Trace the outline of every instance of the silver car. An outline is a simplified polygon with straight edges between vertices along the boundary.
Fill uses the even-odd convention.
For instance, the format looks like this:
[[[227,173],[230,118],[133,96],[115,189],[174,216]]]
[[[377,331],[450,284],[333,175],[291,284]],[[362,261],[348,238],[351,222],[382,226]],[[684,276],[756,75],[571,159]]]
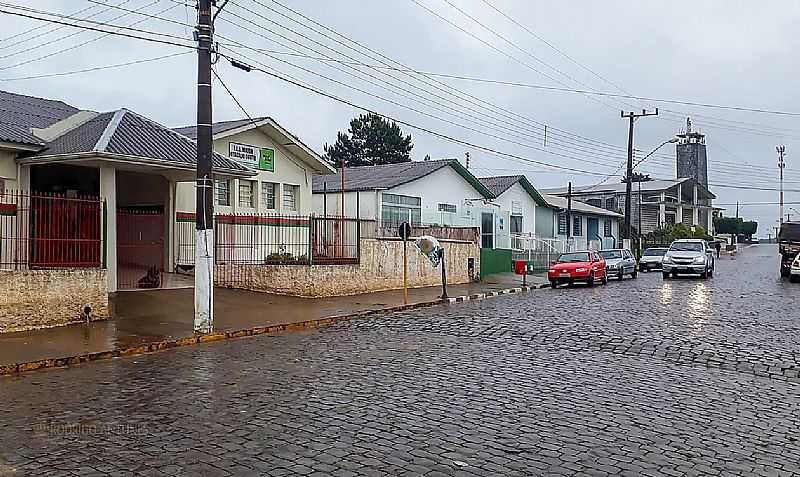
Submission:
[[[629,275],[633,278],[637,278],[637,265],[636,260],[630,250],[624,249],[608,249],[599,251],[600,256],[606,261],[606,272],[609,277],[616,276],[619,280],[623,279],[625,275]]]
[[[639,270],[642,272],[653,270],[658,270],[662,269],[662,263],[664,256],[669,249],[666,247],[653,247],[645,249],[639,261]]]
[[[681,239],[673,242],[664,257],[662,263],[662,273],[664,278],[674,277],[681,273],[698,274],[703,278],[712,277],[715,267],[714,251],[708,245],[706,241],[699,239]]]

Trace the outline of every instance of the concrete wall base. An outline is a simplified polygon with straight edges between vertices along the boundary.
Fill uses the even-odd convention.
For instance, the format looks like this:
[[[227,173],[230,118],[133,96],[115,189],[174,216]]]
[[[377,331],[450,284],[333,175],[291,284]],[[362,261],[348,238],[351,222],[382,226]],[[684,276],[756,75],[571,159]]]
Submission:
[[[239,278],[228,286],[256,291],[304,297],[321,297],[350,295],[403,288],[402,260],[404,244],[399,240],[365,239],[361,241],[361,264],[349,265],[217,265],[215,273],[217,277],[234,276]],[[469,259],[474,261],[475,273],[479,270],[480,248],[477,243],[453,242],[442,242],[445,249],[448,279],[448,284],[468,283],[471,279],[468,267]],[[409,287],[437,286],[441,284],[441,268],[434,268],[428,260],[416,250],[412,242],[408,242],[408,279]]]
[[[89,320],[100,320],[109,318],[109,311],[106,270],[98,269],[65,269],[59,270],[0,271],[0,333],[29,330],[59,326],[86,321],[85,308],[90,307]]]

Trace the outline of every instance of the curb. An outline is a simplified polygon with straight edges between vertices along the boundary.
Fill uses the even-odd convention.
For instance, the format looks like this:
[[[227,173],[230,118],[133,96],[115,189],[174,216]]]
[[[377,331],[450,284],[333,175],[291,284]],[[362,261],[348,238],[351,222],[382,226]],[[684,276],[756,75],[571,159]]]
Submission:
[[[5,365],[0,364],[0,376],[14,375],[36,370],[71,366],[87,362],[152,353],[174,348],[198,344],[266,334],[271,334],[289,331],[297,331],[328,326],[341,322],[387,313],[391,313],[435,306],[441,304],[463,302],[510,294],[528,292],[538,288],[543,288],[547,285],[511,288],[484,293],[428,301],[333,316],[294,323],[259,326],[236,330],[220,331],[205,335],[198,335],[158,341],[135,346],[95,352],[66,357],[50,358]]]
[[[236,330],[220,331],[205,335],[198,335],[158,341],[135,346],[95,352],[66,357],[50,358],[5,365],[0,364],[0,376],[19,374],[25,372],[50,368],[65,367],[87,362],[152,353],[169,349],[205,343],[258,335],[278,333],[288,331],[296,331],[327,326],[340,322],[367,317],[383,313],[391,313],[434,306],[446,302],[440,299],[430,301],[364,311],[342,315],[338,315],[295,323],[260,326]]]
[[[533,286],[528,286],[511,288],[486,292],[447,298],[447,303],[457,303],[469,301],[481,300],[487,298],[505,295],[529,292],[540,288],[544,288],[548,285],[535,285]]]

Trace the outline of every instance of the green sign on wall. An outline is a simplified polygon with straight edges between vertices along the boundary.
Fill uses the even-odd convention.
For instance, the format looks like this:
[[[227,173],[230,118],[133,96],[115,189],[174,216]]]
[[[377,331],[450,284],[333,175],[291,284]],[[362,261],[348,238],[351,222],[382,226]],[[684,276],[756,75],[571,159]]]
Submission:
[[[260,155],[258,165],[258,169],[265,171],[274,172],[274,150],[269,148],[260,148]]]

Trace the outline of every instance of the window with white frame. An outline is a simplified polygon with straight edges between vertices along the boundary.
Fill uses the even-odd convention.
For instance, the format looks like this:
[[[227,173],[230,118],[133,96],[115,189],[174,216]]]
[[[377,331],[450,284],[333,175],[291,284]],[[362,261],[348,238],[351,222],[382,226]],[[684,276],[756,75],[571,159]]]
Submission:
[[[250,180],[246,180],[240,179],[238,182],[238,205],[241,207],[251,208],[255,208],[255,182]]]
[[[580,216],[576,216],[574,217],[573,218],[573,226],[572,235],[575,236],[581,236],[583,235],[582,230],[582,223],[581,218]]]
[[[299,185],[283,184],[282,203],[282,209],[290,211],[298,211],[299,191]]]
[[[515,234],[521,234],[523,231],[523,215],[510,215],[510,233]]]
[[[215,182],[215,201],[216,205],[225,206],[231,206],[230,189],[230,180],[220,180]]]
[[[567,235],[567,214],[565,213],[560,213],[558,216],[558,235]]]
[[[381,221],[383,226],[397,226],[403,222],[407,222],[412,225],[419,225],[421,222],[421,198],[409,196],[394,194],[383,193],[381,201]]]
[[[439,203],[438,206],[438,211],[440,212],[453,213],[453,214],[457,213],[457,206],[453,204],[443,203]]]
[[[261,182],[261,203],[263,208],[269,210],[277,210],[277,202],[276,204],[278,184],[270,182]]]
[[[605,208],[608,210],[615,210],[616,206],[616,201],[614,197],[609,197],[605,199]]]

